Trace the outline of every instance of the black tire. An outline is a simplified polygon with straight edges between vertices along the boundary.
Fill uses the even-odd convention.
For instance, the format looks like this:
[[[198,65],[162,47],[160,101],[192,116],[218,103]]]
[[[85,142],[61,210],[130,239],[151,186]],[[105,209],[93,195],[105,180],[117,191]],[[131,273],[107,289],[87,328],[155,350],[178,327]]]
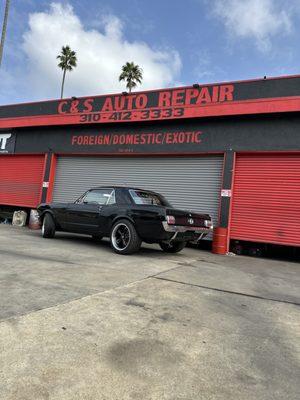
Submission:
[[[232,249],[231,249],[234,254],[238,255],[242,255],[244,252],[243,246],[239,244],[235,244],[237,245],[233,245]]]
[[[248,254],[250,255],[248,256],[255,257],[262,257],[263,253],[262,255],[262,250],[261,248],[253,247],[251,248],[249,248]]]
[[[93,240],[99,242],[97,241],[101,241],[103,238],[103,236],[101,235],[92,235]]]
[[[113,226],[111,230],[110,238],[111,244],[112,249],[118,254],[131,254],[137,252],[140,248],[142,242],[138,235],[134,226],[131,222],[125,219],[123,219],[116,222]]]
[[[55,235],[55,223],[52,216],[48,213],[46,213],[43,219],[42,228],[42,236],[45,238],[53,238]]]
[[[171,253],[177,253],[181,251],[186,245],[186,242],[173,242],[169,243],[161,242],[159,244],[161,248],[164,252]]]

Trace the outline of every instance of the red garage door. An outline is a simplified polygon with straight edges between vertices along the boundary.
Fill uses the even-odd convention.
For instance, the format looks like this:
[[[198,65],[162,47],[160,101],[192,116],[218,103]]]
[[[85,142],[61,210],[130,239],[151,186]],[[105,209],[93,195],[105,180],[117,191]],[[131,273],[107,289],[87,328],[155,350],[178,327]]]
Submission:
[[[10,205],[28,207],[35,207],[39,204],[42,187],[44,164],[45,157],[33,155],[31,156],[15,156],[0,156],[0,205]]]
[[[300,246],[300,155],[295,154],[277,155],[254,154],[252,155],[237,155],[235,171],[233,199],[230,234],[231,239]]]

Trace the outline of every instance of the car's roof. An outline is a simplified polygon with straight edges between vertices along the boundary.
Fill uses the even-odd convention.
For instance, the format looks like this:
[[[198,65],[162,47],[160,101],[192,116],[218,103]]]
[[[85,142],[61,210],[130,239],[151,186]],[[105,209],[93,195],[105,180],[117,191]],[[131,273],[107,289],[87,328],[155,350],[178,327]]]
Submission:
[[[118,189],[135,190],[143,191],[156,194],[158,193],[151,190],[134,187],[130,186],[126,186],[110,185],[105,185],[107,186],[104,186],[94,187],[89,190],[102,189]]]

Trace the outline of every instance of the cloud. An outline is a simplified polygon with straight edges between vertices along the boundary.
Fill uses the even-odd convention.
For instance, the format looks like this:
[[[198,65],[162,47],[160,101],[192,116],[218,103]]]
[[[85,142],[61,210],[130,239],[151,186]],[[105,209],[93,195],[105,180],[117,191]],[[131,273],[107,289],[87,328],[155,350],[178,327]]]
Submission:
[[[201,83],[210,83],[215,82],[221,79],[219,78],[225,74],[224,70],[220,66],[213,63],[211,50],[204,49],[195,50],[191,55],[191,58],[193,66],[193,70],[192,70],[195,81]]]
[[[74,96],[119,92],[125,89],[123,84],[117,81],[123,64],[128,61],[133,61],[142,67],[144,74],[144,80],[141,89],[147,89],[158,88],[174,84],[181,69],[181,61],[178,52],[172,49],[156,49],[143,42],[126,40],[123,31],[123,23],[119,18],[113,15],[107,15],[101,22],[102,30],[86,29],[70,5],[63,5],[57,2],[51,4],[47,11],[32,13],[29,17],[29,29],[24,33],[22,48],[26,56],[26,60],[23,75],[18,77],[30,90],[27,97],[40,98],[58,97],[60,88],[62,73],[58,68],[56,57],[62,46],[68,44],[77,53],[78,67],[66,75],[65,96]]]
[[[271,38],[275,36],[290,33],[292,27],[291,12],[286,5],[286,1],[282,3],[277,0],[215,0],[213,7],[213,14],[223,22],[228,32],[232,37],[254,39],[258,49],[264,52],[269,51],[272,46]]]

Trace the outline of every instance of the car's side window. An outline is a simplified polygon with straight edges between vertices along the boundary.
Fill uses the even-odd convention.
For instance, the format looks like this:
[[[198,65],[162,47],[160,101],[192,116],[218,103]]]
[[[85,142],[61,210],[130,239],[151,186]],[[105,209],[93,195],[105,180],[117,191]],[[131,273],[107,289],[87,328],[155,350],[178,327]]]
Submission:
[[[88,204],[108,205],[115,204],[115,191],[111,189],[96,189],[98,190],[93,190],[89,191],[83,199],[83,203]]]

